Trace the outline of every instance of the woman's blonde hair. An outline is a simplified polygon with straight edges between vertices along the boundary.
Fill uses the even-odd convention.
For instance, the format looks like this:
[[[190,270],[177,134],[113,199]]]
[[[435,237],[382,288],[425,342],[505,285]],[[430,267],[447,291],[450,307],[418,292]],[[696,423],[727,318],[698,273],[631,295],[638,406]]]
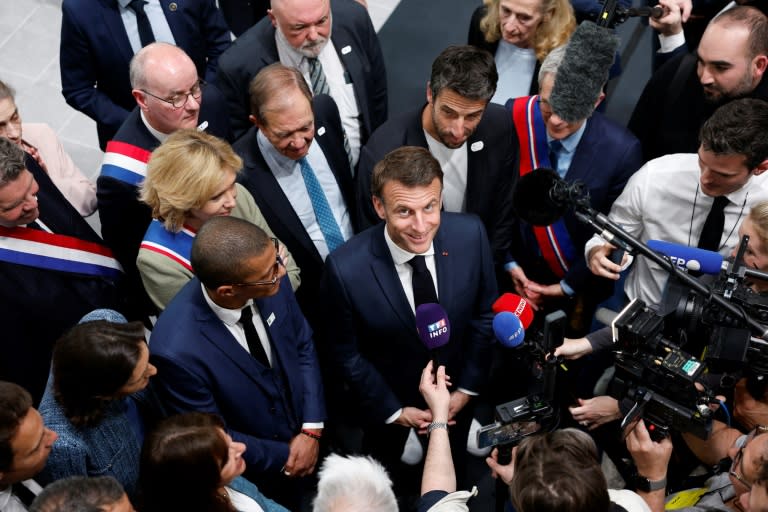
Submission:
[[[768,246],[768,201],[763,201],[754,205],[750,210],[748,217],[752,222],[753,227],[756,232],[759,239],[757,241],[763,252]]]
[[[228,143],[216,137],[194,129],[183,129],[175,132],[152,153],[147,168],[147,175],[140,188],[140,199],[151,207],[153,217],[162,221],[167,229],[172,232],[180,231],[187,215],[191,209],[200,208],[214,195],[221,185],[223,173],[228,170],[237,174],[242,167],[242,159],[236,155]]]
[[[543,14],[543,18],[540,24],[536,29],[531,46],[534,50],[537,60],[541,61],[555,48],[566,44],[576,27],[576,19],[570,0],[541,0],[541,10]],[[486,7],[486,12],[480,23],[480,28],[484,35],[485,39],[488,43],[495,43],[501,39],[500,0],[483,0]]]

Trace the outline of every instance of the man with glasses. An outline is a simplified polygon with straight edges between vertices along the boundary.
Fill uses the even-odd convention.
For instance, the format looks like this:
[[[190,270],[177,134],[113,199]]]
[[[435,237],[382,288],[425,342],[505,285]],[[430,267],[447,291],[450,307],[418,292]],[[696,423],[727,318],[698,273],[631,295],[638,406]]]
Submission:
[[[279,256],[276,242],[258,227],[244,220],[231,217],[213,217],[199,230],[192,245],[191,264],[196,276],[175,297],[160,316],[153,332],[149,358],[161,375],[155,383],[170,412],[203,411],[217,414],[223,418],[233,439],[246,444],[247,478],[257,484],[263,493],[292,510],[299,510],[299,502],[309,484],[306,477],[314,472],[325,415],[322,384],[311,331],[296,301]]]
[[[130,70],[132,92],[137,105],[108,144],[97,185],[97,200],[103,238],[125,270],[132,309],[128,315],[130,319],[141,319],[154,312],[154,307],[144,292],[135,263],[141,241],[151,220],[150,208],[138,200],[138,185],[146,176],[146,166],[150,153],[175,131],[182,128],[196,128],[226,139],[229,132],[223,97],[217,89],[200,79],[193,62],[182,49],[167,43],[153,43],[140,50],[131,61]]]

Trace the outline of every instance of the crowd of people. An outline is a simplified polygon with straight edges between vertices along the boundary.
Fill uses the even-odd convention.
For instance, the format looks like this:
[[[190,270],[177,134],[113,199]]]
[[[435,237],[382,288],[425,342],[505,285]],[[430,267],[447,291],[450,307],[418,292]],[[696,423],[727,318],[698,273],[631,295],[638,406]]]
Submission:
[[[632,405],[594,387],[611,362],[612,332],[592,329],[596,308],[606,301],[620,306],[635,298],[654,308],[664,301],[669,271],[582,223],[583,212],[557,205],[530,183],[580,182],[593,210],[641,242],[661,240],[734,259],[745,235],[744,266],[768,273],[768,21],[762,1],[659,0],[660,14],[649,22],[660,38],[653,70],[626,128],[600,112],[609,79],[620,71],[615,32],[588,20],[595,6],[563,0],[484,0],[468,21],[468,45],[447,46],[433,61],[423,105],[389,116],[385,59],[363,0],[188,1],[142,0],[62,0],[61,91],[69,104],[95,120],[104,159],[96,182],[88,181],[47,124],[22,122],[11,85],[0,81],[0,312],[5,327],[0,362],[0,512],[115,511],[455,511],[473,509],[477,492],[468,470],[470,454],[482,453],[500,493],[518,511],[768,510],[768,395],[743,379],[731,384],[706,440],[681,431],[662,438],[643,419],[621,427]],[[569,396],[557,429],[524,437],[506,459],[508,445],[483,453],[475,442],[478,422],[496,404],[528,393],[531,369],[494,334],[495,301],[510,292],[535,311],[534,330],[548,312],[565,312],[564,341],[550,356],[569,361],[570,375],[558,377],[558,399]],[[618,448],[633,468],[623,489],[610,489],[600,464]],[[753,273],[742,286],[757,297],[768,289]],[[704,15],[708,22],[700,34],[689,28]],[[98,210],[100,234],[85,220]],[[688,479],[691,463],[699,468],[699,480]]]

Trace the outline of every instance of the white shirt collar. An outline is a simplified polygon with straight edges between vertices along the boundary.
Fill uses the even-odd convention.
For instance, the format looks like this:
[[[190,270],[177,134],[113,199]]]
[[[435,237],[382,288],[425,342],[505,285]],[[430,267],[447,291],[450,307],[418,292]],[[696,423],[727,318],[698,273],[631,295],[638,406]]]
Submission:
[[[140,109],[140,114],[142,122],[148,130],[161,144],[168,138],[170,134],[165,134],[159,131],[152,127],[145,116],[144,111]]]
[[[425,256],[434,256],[434,242],[431,243],[427,251],[421,254],[417,254],[407,251],[396,245],[389,234],[385,223],[384,232],[385,241],[390,252],[395,265],[404,264],[411,260],[414,257],[418,255]]]
[[[253,302],[251,298],[242,308],[233,309],[225,308],[217,304],[209,297],[208,292],[204,285],[201,282],[201,288],[205,301],[216,316],[227,326],[232,326],[239,322],[242,310],[247,306],[251,306]]]

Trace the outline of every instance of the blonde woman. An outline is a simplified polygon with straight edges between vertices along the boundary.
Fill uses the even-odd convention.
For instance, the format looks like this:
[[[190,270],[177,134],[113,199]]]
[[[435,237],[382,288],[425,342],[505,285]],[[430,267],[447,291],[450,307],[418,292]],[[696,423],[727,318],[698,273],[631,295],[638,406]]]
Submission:
[[[163,310],[175,295],[194,275],[189,260],[192,242],[198,229],[209,219],[215,216],[230,215],[253,222],[274,238],[272,232],[248,191],[235,181],[243,162],[226,142],[206,133],[195,130],[178,130],[153,152],[147,167],[147,177],[141,186],[140,197],[152,210],[153,219],[141,244],[137,264],[145,288],[152,301]],[[280,250],[292,286],[295,291],[300,283],[299,270],[282,244]]]
[[[479,7],[473,14],[470,24],[468,43],[488,51],[494,56],[499,76],[496,93],[490,101],[504,105],[508,99],[537,94],[539,87],[537,78],[540,65],[551,50],[565,44],[575,30],[576,24],[574,12],[569,0],[483,0],[484,5]]]

